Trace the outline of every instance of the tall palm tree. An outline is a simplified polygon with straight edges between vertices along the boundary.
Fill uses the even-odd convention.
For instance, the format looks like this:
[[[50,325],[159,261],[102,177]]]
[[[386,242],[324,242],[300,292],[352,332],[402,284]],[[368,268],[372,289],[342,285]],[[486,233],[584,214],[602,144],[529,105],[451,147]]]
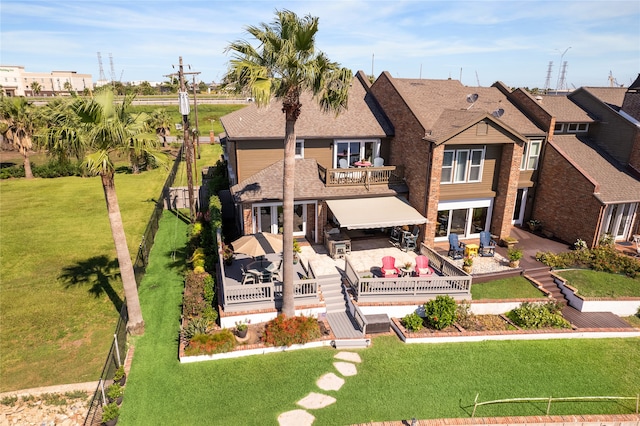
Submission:
[[[31,84],[31,89],[34,95],[39,95],[42,89],[42,87],[40,83],[36,81],[33,81]]]
[[[134,97],[126,96],[119,104],[114,104],[114,95],[111,89],[100,91],[94,98],[75,98],[69,106],[73,114],[67,116],[68,120],[64,123],[60,122],[58,131],[49,133],[50,138],[64,138],[69,143],[73,142],[78,148],[82,147],[89,152],[84,158],[83,165],[89,173],[100,176],[103,188],[112,234],[114,241],[129,314],[127,329],[131,334],[139,335],[144,333],[144,322],[139,300],[133,266],[125,235],[115,187],[115,166],[111,158],[117,155],[127,157],[133,153],[139,156],[148,155],[156,158],[157,163],[161,164],[165,162],[165,157],[157,148],[157,139],[155,134],[146,132],[146,116],[130,114],[130,107]]]
[[[166,109],[162,108],[154,110],[150,113],[148,121],[149,126],[154,129],[158,137],[162,138],[162,145],[165,146],[166,144],[166,139],[167,135],[170,135],[171,123],[171,118]]]
[[[25,178],[29,179],[33,178],[29,156],[30,151],[33,147],[33,136],[37,127],[37,115],[33,106],[23,97],[2,97],[0,100],[0,133],[22,154],[25,173]]]
[[[352,72],[331,61],[321,52],[315,49],[315,36],[318,30],[318,18],[309,15],[300,18],[290,10],[276,11],[276,20],[270,24],[262,23],[258,26],[247,26],[247,32],[256,39],[259,45],[255,49],[249,42],[242,40],[231,43],[226,50],[234,55],[224,80],[250,90],[258,106],[268,105],[272,97],[282,101],[282,110],[285,116],[283,191],[283,276],[283,300],[282,313],[286,316],[295,316],[293,285],[293,220],[296,133],[295,124],[301,112],[300,94],[304,92],[311,92],[324,110],[339,113],[347,107],[348,90],[352,77]]]

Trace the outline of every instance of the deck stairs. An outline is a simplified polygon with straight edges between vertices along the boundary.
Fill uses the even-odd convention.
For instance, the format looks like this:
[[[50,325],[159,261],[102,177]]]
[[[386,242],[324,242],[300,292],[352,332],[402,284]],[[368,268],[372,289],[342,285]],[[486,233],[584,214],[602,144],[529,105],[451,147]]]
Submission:
[[[541,286],[554,299],[563,305],[562,312],[563,317],[569,321],[574,328],[587,328],[591,329],[604,328],[614,328],[618,329],[631,328],[633,327],[627,323],[616,315],[610,312],[582,312],[569,305],[568,301],[555,282],[551,273],[551,269],[546,266],[541,268],[534,268],[525,270],[524,277]]]
[[[363,348],[368,346],[369,341],[365,337],[350,313],[347,306],[347,295],[346,290],[342,283],[342,277],[336,274],[328,277],[324,277],[320,283],[322,294],[326,307],[326,317],[328,322],[335,337],[334,346],[337,348]]]

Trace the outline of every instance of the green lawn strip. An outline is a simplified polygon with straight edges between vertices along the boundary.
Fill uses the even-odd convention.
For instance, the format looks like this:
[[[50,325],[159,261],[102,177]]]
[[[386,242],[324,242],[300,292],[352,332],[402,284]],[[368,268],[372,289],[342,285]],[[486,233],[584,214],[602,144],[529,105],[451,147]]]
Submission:
[[[638,339],[628,339],[511,341],[449,344],[402,344],[395,335],[375,338],[370,348],[358,351],[363,359],[356,376],[346,377],[344,386],[338,391],[321,391],[314,382],[329,371],[338,374],[333,366],[335,349],[323,348],[181,365],[177,359],[181,296],[183,285],[181,258],[171,259],[175,235],[184,245],[186,225],[165,212],[150,258],[151,262],[141,288],[141,301],[147,326],[145,335],[137,339],[134,359],[119,424],[219,424],[276,425],[279,413],[301,408],[295,404],[310,392],[318,392],[337,397],[337,402],[329,407],[312,411],[318,425],[350,424],[362,422],[419,418],[469,417],[476,393],[480,393],[480,400],[523,397],[637,395],[640,378],[640,346]],[[635,401],[621,403],[552,404],[552,414],[585,413],[631,413],[635,408]],[[515,415],[543,415],[547,404],[511,404],[478,408],[478,416]]]
[[[543,293],[533,286],[531,282],[520,276],[516,277],[511,277],[483,283],[476,284],[472,284],[471,288],[472,300],[499,299],[512,299],[535,298],[540,298],[544,297]]]
[[[247,104],[198,104],[198,121],[201,135],[206,137],[212,128],[216,136],[223,132],[223,128],[220,122],[220,117],[242,108]],[[160,109],[165,109],[170,116],[172,125],[170,131],[170,136],[175,137],[178,132],[182,134],[182,130],[175,130],[175,124],[182,123],[182,116],[180,113],[178,105],[133,105],[131,111],[150,113],[155,110]],[[193,104],[193,99],[190,93],[191,103],[190,114],[189,118],[191,127],[195,127],[195,110]],[[175,100],[179,96],[175,94]]]
[[[598,297],[609,298],[632,297],[640,297],[640,276],[633,279],[624,275],[588,270],[567,270],[563,271],[556,271],[559,275],[567,280],[569,285],[577,289],[579,294],[585,297]]]
[[[196,182],[197,177],[197,185],[201,185],[202,176],[200,171],[201,171],[203,167],[212,166],[219,160],[222,153],[223,153],[221,145],[217,144],[200,144],[200,151],[201,155],[200,159],[196,159],[196,166],[199,171],[194,176],[194,186]],[[186,162],[183,161],[178,168],[173,186],[176,187],[187,186],[186,166]]]
[[[2,240],[0,246],[0,311],[2,315],[0,331],[0,392],[40,386],[97,380],[109,348],[117,318],[116,304],[121,302],[123,293],[117,270],[109,267],[117,264],[100,178],[65,177],[54,179],[15,179],[0,181],[0,233]],[[123,220],[132,257],[136,255],[141,238],[154,205],[150,200],[158,196],[167,172],[159,169],[137,175],[117,175],[116,184]],[[78,283],[66,282],[58,278],[65,273],[79,279]]]

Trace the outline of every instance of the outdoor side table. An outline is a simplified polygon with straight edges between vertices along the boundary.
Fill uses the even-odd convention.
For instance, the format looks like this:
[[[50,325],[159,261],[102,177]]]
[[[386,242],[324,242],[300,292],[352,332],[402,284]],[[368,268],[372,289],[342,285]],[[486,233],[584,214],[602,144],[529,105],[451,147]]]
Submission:
[[[466,244],[465,251],[465,255],[469,257],[474,257],[478,256],[478,252],[479,246],[476,244]]]

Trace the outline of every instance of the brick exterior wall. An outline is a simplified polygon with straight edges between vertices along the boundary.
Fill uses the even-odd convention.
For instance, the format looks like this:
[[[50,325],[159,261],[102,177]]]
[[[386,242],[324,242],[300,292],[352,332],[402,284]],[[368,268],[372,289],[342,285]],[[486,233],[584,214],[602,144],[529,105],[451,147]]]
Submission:
[[[429,219],[429,216],[425,210],[427,193],[430,200],[438,198],[438,193],[427,192],[426,183],[429,164],[436,164],[436,161],[431,159],[431,144],[424,140],[425,130],[398,93],[389,79],[387,73],[383,73],[374,83],[371,88],[371,92],[379,103],[394,127],[395,133],[390,145],[390,158],[387,164],[405,167],[405,179],[409,188],[408,200],[410,205],[423,215]],[[421,225],[419,241],[424,241],[425,233],[425,227]],[[433,239],[433,232],[427,233],[425,237]],[[434,220],[437,213],[433,213]]]
[[[601,218],[603,206],[594,196],[595,185],[564,157],[553,144],[549,143],[543,160],[533,213],[533,218],[541,220],[544,230],[552,232],[554,236],[570,244],[574,243],[578,238],[582,239],[591,247],[598,243],[597,231]]]
[[[499,169],[498,183],[491,221],[490,231],[502,238],[509,236],[512,228],[512,221],[517,193],[521,162],[524,144],[521,142],[503,146]]]
[[[253,231],[252,212],[251,205],[247,205],[243,204],[242,207],[242,217],[244,229],[244,234],[247,235],[252,233]]]

